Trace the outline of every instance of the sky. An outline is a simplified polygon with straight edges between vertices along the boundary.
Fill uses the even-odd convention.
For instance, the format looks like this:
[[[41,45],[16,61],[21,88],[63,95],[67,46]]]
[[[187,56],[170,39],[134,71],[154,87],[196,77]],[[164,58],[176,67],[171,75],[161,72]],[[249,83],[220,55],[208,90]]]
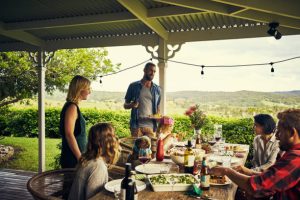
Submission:
[[[238,91],[242,90],[257,91],[279,91],[300,90],[300,59],[297,59],[274,65],[275,72],[271,74],[271,65],[262,66],[235,68],[204,68],[204,75],[201,75],[201,68],[168,62],[166,81],[166,92],[193,90],[194,91]],[[185,43],[171,60],[191,63],[201,65],[228,65],[272,62],[297,56],[300,56],[300,35],[294,36],[284,36],[279,40],[275,40],[274,37],[270,37],[247,39],[223,40]],[[113,75],[102,78],[103,83],[95,82],[92,84],[93,90],[102,91],[111,91],[126,92],[129,84],[134,81],[142,79],[144,64],[135,68]],[[109,57],[113,63],[121,63],[121,69],[132,66],[151,58],[151,56],[143,46],[122,46],[118,47],[107,47]],[[159,85],[159,73],[158,67],[154,80]],[[158,63],[158,60],[153,60],[154,65]]]

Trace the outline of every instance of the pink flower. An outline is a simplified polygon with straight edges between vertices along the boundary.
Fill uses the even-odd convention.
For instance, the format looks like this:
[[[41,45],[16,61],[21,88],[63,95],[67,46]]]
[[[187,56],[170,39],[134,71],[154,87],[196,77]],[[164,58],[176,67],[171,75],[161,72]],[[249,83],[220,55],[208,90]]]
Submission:
[[[196,112],[197,108],[196,106],[192,106],[191,105],[190,110],[194,112],[195,110]]]
[[[185,115],[190,116],[192,115],[193,111],[189,110],[188,109],[185,113]]]

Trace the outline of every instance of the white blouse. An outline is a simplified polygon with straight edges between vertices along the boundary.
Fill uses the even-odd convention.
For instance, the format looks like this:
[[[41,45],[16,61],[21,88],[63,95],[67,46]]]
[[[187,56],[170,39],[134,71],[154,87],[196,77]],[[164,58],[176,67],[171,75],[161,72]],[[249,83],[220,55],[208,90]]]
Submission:
[[[267,169],[275,163],[277,155],[280,149],[279,148],[279,144],[278,139],[277,141],[274,133],[265,146],[261,135],[259,135],[254,138],[253,145],[253,157],[252,161],[253,167],[252,169],[255,171],[263,171]]]

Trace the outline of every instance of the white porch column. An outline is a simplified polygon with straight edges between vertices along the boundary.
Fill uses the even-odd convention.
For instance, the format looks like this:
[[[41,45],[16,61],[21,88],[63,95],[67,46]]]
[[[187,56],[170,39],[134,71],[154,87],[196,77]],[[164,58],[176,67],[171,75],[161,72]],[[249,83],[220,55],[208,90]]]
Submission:
[[[38,172],[40,173],[44,171],[45,171],[45,71],[44,62],[45,60],[44,55],[44,51],[39,51],[38,54],[37,58],[38,64],[37,68],[38,72],[38,114],[39,118],[38,122],[39,140],[39,167]]]
[[[167,44],[165,40],[161,38],[159,40],[158,56],[159,64],[158,62],[159,72],[159,84],[161,88],[161,96],[160,111],[162,115],[167,115],[166,102],[166,80],[167,63],[168,55]]]

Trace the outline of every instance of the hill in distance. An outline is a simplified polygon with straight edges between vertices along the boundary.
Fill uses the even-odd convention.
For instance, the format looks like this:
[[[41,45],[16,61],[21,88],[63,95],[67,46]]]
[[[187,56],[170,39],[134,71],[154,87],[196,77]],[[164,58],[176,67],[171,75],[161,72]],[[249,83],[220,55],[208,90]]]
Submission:
[[[223,105],[239,107],[257,107],[274,105],[289,106],[296,106],[300,105],[300,90],[295,90],[297,91],[269,92],[243,91],[231,92],[216,92],[194,91],[187,91],[171,92],[167,93],[167,102],[184,102],[190,105],[197,103],[201,104],[210,105]],[[90,102],[112,102],[119,103],[123,104],[124,100],[125,92],[117,92],[97,91],[93,91],[90,96],[88,100]],[[51,96],[47,94],[46,99],[65,102],[66,94],[60,92],[56,92]]]

